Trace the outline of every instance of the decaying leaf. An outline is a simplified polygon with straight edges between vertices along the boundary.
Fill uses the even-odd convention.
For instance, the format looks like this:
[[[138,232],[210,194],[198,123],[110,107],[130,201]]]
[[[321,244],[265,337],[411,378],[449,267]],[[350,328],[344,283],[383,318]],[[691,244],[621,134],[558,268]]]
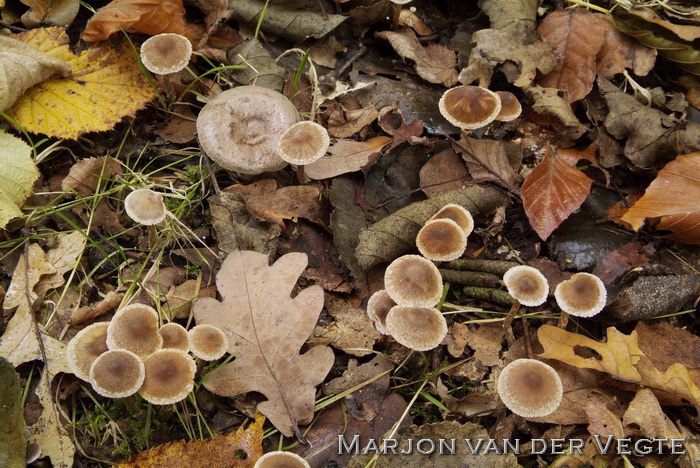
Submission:
[[[420,178],[421,190],[430,198],[435,196],[444,191],[457,190],[465,187],[469,180],[469,174],[464,162],[455,152],[451,147],[431,157],[421,169],[419,174]]]
[[[329,147],[327,155],[316,161],[304,167],[305,175],[310,178],[317,180],[330,178],[350,172],[358,171],[373,162],[372,157],[380,152],[382,148],[391,142],[391,138],[384,136],[378,136],[363,142],[359,142],[351,140],[339,140]]]
[[[579,208],[588,195],[593,181],[582,172],[577,170],[557,155],[556,151],[548,150],[544,159],[528,176],[522,186],[521,194],[524,208],[531,225],[542,240],[546,240],[555,229],[570,215]]]
[[[452,87],[457,81],[457,73],[455,69],[457,59],[454,52],[441,44],[431,44],[425,47],[421,45],[413,31],[409,29],[403,29],[396,32],[384,31],[377,33],[377,37],[386,39],[400,56],[416,62],[416,71],[420,77],[431,83],[442,84],[447,87]]]
[[[20,208],[26,199],[32,192],[33,183],[39,178],[39,172],[31,157],[32,150],[24,141],[5,132],[0,129],[0,229],[4,228],[11,219],[22,216]]]
[[[532,109],[538,113],[544,115],[550,115],[556,117],[561,123],[570,128],[575,132],[574,137],[580,136],[586,130],[586,126],[581,123],[575,115],[569,102],[561,97],[558,90],[554,88],[544,88],[537,86],[533,86],[525,89],[525,93],[533,102]]]
[[[106,156],[97,158],[90,158],[80,161],[72,166],[68,174],[62,182],[61,188],[65,191],[75,190],[81,197],[86,197],[94,193],[99,184],[103,189],[108,180],[115,176],[123,173],[122,167],[118,161],[111,157]]]
[[[41,25],[61,26],[66,27],[70,25],[77,15],[80,7],[80,0],[21,0],[23,4],[27,5],[31,8],[21,16],[22,24],[28,28],[35,28]]]
[[[667,230],[673,232],[668,237],[678,242],[692,244],[700,244],[700,207],[698,203],[700,196],[700,152],[697,152],[679,156],[664,167],[646,190],[643,196],[622,216],[621,220],[630,224],[633,230],[638,231],[647,218],[661,218],[656,228],[660,230]]]
[[[606,23],[605,41],[600,49],[596,58],[597,66],[596,70],[598,74],[608,79],[616,74],[621,73],[626,69],[630,69],[638,76],[646,76],[651,70],[656,62],[656,50],[645,46],[618,31],[613,25],[608,17],[598,17]]]
[[[466,164],[472,178],[476,183],[487,182],[495,182],[512,191],[517,192],[516,184],[517,176],[516,172],[520,167],[522,156],[522,144],[486,139],[475,139],[465,135],[459,141],[458,148]]]
[[[0,438],[0,466],[9,467],[20,467],[25,465],[26,440],[25,425],[22,403],[22,391],[19,381],[19,376],[16,372],[13,365],[3,358],[0,358],[0,418],[3,422],[2,436]]]
[[[368,106],[363,108],[350,110],[345,110],[338,104],[329,107],[330,114],[328,120],[328,131],[329,135],[339,138],[348,138],[360,131],[375,120],[379,114],[374,106]]]
[[[275,90],[281,93],[287,73],[285,69],[279,65],[270,54],[256,38],[249,38],[226,51],[226,57],[230,64],[234,66],[239,65],[242,67],[232,69],[228,71],[233,79],[242,85],[255,85]]]
[[[628,427],[639,427],[639,435],[652,439],[666,439],[681,438],[680,434],[668,417],[664,413],[658,400],[650,389],[642,388],[637,393],[635,397],[630,404],[623,417],[623,424]]]
[[[258,405],[258,409],[286,436],[296,435],[303,440],[297,425],[311,422],[314,410],[315,386],[323,381],[334,361],[333,351],[325,346],[316,346],[300,356],[300,348],[312,332],[323,306],[323,289],[318,286],[311,286],[301,291],[292,299],[290,295],[299,276],[307,265],[306,255],[297,253],[284,254],[272,265],[268,265],[268,256],[253,251],[235,251],[228,255],[217,275],[216,285],[223,302],[210,298],[197,299],[192,307],[197,324],[206,323],[218,327],[228,336],[228,352],[236,355],[236,359],[217,370],[203,385],[217,395],[232,396],[253,391],[261,393],[268,399]]]
[[[654,246],[651,244],[644,246],[637,241],[628,243],[617,249],[611,252],[600,260],[597,264],[592,273],[600,278],[605,284],[609,284],[634,267],[646,264],[655,250]]]
[[[245,429],[241,426],[234,432],[222,437],[206,440],[194,440],[188,442],[181,440],[158,446],[141,453],[118,465],[118,468],[155,468],[167,466],[208,466],[220,468],[252,468],[257,460],[264,454],[262,446],[264,417],[258,413],[254,422]]]
[[[93,42],[102,41],[123,29],[130,30],[150,35],[156,35],[162,33],[174,33],[187,36],[188,32],[184,19],[185,11],[182,0],[114,0],[107,5],[99,9],[89,21],[81,37],[84,41]]]
[[[33,30],[15,36],[24,42],[37,45],[40,51],[67,62],[72,68],[71,77],[63,79],[51,79],[33,87],[18,100],[8,112],[25,130],[59,138],[74,139],[87,132],[109,130],[125,116],[132,115],[147,104],[155,95],[139,68],[136,58],[128,45],[115,48],[107,46],[88,50],[77,56],[72,53],[68,44],[68,37],[64,29],[54,27]]]

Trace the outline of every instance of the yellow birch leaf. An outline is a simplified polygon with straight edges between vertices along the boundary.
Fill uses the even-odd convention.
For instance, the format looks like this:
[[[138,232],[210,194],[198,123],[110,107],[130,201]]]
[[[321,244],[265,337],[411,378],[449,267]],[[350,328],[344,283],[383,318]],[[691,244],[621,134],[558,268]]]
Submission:
[[[31,194],[33,185],[40,175],[31,157],[31,149],[24,141],[0,130],[0,229],[4,228],[11,219],[22,216],[21,207],[27,197]]]
[[[33,30],[14,36],[50,55],[68,63],[72,70],[70,77],[63,79],[50,79],[31,88],[9,109],[8,114],[28,131],[65,139],[72,139],[89,132],[111,130],[123,117],[132,115],[152,100],[155,94],[140,69],[136,58],[127,44],[114,48],[107,46],[88,49],[77,56],[72,53],[68,45],[68,38],[63,28],[52,27]]]

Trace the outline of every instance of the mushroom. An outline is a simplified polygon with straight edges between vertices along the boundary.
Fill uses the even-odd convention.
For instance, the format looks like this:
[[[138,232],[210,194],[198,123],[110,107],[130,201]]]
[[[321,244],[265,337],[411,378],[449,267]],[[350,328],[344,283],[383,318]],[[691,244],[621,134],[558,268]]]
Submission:
[[[606,304],[607,294],[604,283],[597,276],[587,273],[578,273],[573,275],[570,279],[561,283],[556,287],[554,295],[557,302],[562,311],[574,316],[583,317],[591,317],[602,311]]]
[[[389,295],[386,290],[382,289],[375,292],[370,298],[367,304],[367,315],[374,323],[375,327],[381,334],[388,335],[389,333],[386,329],[386,317],[390,309],[397,305]]]
[[[144,382],[145,372],[144,362],[135,354],[125,349],[109,350],[102,354],[92,363],[89,373],[89,379],[93,387],[100,395],[111,398],[122,398],[135,394]]]
[[[66,351],[66,358],[69,366],[74,375],[83,380],[90,381],[89,373],[91,364],[101,355],[108,350],[106,341],[108,322],[99,322],[88,326],[76,334],[68,344]]]
[[[298,165],[304,165],[309,164],[319,159],[324,156],[329,147],[330,141],[328,134],[325,128],[314,122],[306,121],[296,123],[291,126],[283,133],[279,139],[277,147],[277,153],[282,159],[288,163]]]
[[[274,452],[269,452],[260,457],[255,463],[254,468],[310,468],[310,466],[305,459],[295,453],[283,451],[272,451]]]
[[[446,218],[430,220],[419,230],[416,239],[416,245],[421,254],[427,259],[435,261],[448,261],[455,260],[462,256],[467,246],[467,239],[462,228],[453,220]]]
[[[107,345],[110,350],[119,349],[125,349],[133,352],[140,357],[144,358],[162,347],[163,339],[158,331],[158,313],[152,308],[143,304],[132,304],[121,309],[117,312],[109,323],[107,330]]]
[[[447,335],[447,326],[445,318],[437,308],[408,307],[396,306],[389,311],[386,320],[386,328],[390,335],[400,344],[416,351],[426,351],[437,347]]]
[[[548,281],[540,271],[535,268],[524,265],[520,265],[509,269],[503,276],[503,280],[509,294],[522,305],[530,307],[541,305],[546,301],[549,291]]]
[[[150,226],[155,225],[161,222],[165,219],[167,212],[162,195],[149,189],[137,189],[128,194],[124,201],[124,207],[127,215],[137,222],[146,226]]]
[[[190,329],[188,333],[190,348],[193,355],[201,359],[208,361],[219,359],[226,353],[228,345],[228,340],[223,331],[213,325],[205,324],[201,324]]]
[[[518,359],[507,365],[500,373],[497,383],[497,391],[504,404],[514,413],[525,418],[533,418],[546,416],[554,412],[560,405],[563,395],[563,387],[560,377],[552,367],[540,361],[532,359]]]
[[[409,307],[434,307],[439,301],[442,294],[443,285],[441,276],[438,269],[430,260],[417,255],[405,255],[396,259],[387,267],[384,278],[385,288],[390,297],[399,305]]]
[[[182,70],[186,67],[190,60],[192,52],[192,46],[189,39],[179,34],[171,33],[163,33],[151,37],[142,44],[140,54],[141,60],[143,64],[150,72],[161,75],[166,75],[176,73]]]
[[[458,224],[464,232],[465,236],[469,236],[474,228],[474,221],[470,212],[459,204],[448,204],[444,206],[434,215],[429,219],[444,219],[442,218],[450,219]]]
[[[501,109],[495,120],[508,122],[517,118],[522,113],[522,108],[520,103],[514,94],[506,91],[498,91],[495,93],[499,96],[501,103]]]
[[[189,339],[187,330],[182,325],[172,322],[164,325],[157,331],[163,339],[163,343],[162,348],[167,349],[178,349],[187,352],[189,351]]]
[[[172,349],[162,349],[153,353],[144,360],[145,370],[145,379],[138,393],[152,404],[163,405],[175,403],[182,400],[192,391],[194,384],[194,377],[196,370],[196,365],[193,359],[183,351]]]
[[[444,93],[439,102],[439,109],[442,115],[451,123],[457,127],[466,130],[479,128],[484,126],[493,121],[499,113],[501,109],[501,104],[500,99],[497,94],[485,88],[476,86],[460,86],[448,90]]]
[[[201,111],[196,121],[199,143],[206,154],[223,168],[251,175],[280,170],[288,164],[277,154],[278,142],[283,133],[292,125],[298,121],[298,114],[293,104],[282,94],[272,90],[256,86],[240,86],[223,92],[206,104]]]

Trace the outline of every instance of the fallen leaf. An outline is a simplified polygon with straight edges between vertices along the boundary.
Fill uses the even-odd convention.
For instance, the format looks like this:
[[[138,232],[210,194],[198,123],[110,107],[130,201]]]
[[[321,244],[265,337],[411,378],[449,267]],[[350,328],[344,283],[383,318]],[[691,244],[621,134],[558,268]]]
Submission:
[[[329,68],[334,69],[337,63],[336,54],[343,52],[347,52],[349,49],[341,44],[334,35],[327,35],[314,43],[314,45],[310,47],[310,56],[314,63]]]
[[[54,236],[47,240],[53,244],[46,254],[46,259],[53,267],[55,271],[50,274],[44,275],[33,288],[41,300],[49,290],[59,288],[65,284],[64,274],[74,268],[85,247],[87,239],[83,232],[77,230],[67,233]]]
[[[658,369],[664,371],[674,363],[681,363],[690,370],[700,372],[700,338],[686,329],[675,327],[665,321],[639,321],[635,328],[639,338],[639,347]],[[667,345],[673,342],[673,346]]]
[[[522,157],[522,144],[486,139],[476,139],[463,135],[457,146],[466,164],[470,175],[475,183],[488,182],[495,182],[514,192],[518,191],[516,185],[517,175],[516,171],[520,168]]]
[[[645,246],[636,241],[626,244],[609,253],[598,262],[592,273],[600,278],[606,284],[611,284],[617,279],[632,268],[638,266],[643,265],[648,263],[650,256],[656,251],[652,243]]]
[[[621,220],[630,224],[634,231],[639,231],[646,218],[661,218],[656,228],[660,230],[668,230],[672,232],[668,237],[678,242],[692,244],[700,244],[700,208],[697,203],[700,196],[700,152],[679,156],[664,167],[646,190],[643,196],[622,216]]]
[[[414,12],[409,9],[403,8],[399,14],[399,24],[410,28],[414,30],[418,35],[423,36],[427,36],[433,33],[433,30],[419,17]]]
[[[221,468],[252,468],[257,460],[264,454],[262,446],[264,417],[258,413],[254,422],[245,429],[241,426],[234,432],[222,437],[206,440],[196,440],[188,441],[180,440],[161,445],[140,453],[123,463],[116,466],[119,468],[156,468],[166,466],[179,466],[202,467],[207,466]]]
[[[195,139],[196,135],[196,117],[191,111],[188,106],[180,105],[175,107],[172,117],[164,128],[157,130],[158,135],[167,141],[180,144],[187,143]]]
[[[107,5],[99,9],[87,23],[85,30],[80,39],[90,42],[96,42],[106,40],[109,36],[122,30],[131,30],[152,36],[163,33],[174,33],[189,36],[184,18],[185,9],[181,0],[114,0]]]
[[[64,79],[51,79],[33,87],[7,111],[26,131],[45,134],[52,137],[72,139],[89,132],[109,130],[124,117],[132,115],[153,99],[155,93],[141,72],[132,50],[127,46],[90,49],[77,56],[72,53],[68,44],[68,37],[64,29],[55,27],[32,30],[15,36],[25,42],[37,44],[41,51],[69,63],[72,69],[71,77]]]
[[[287,73],[285,69],[279,65],[264,46],[255,38],[250,38],[230,48],[226,52],[226,56],[231,65],[239,67],[227,71],[235,81],[242,85],[255,85],[271,89],[280,92],[282,91]]]
[[[421,169],[419,174],[421,189],[430,199],[442,192],[461,189],[465,187],[469,181],[469,174],[464,162],[455,152],[451,147],[433,156],[429,159]]]
[[[18,467],[25,466],[26,460],[25,454],[27,450],[24,418],[22,402],[22,388],[20,387],[19,376],[16,372],[13,365],[3,358],[0,358],[0,420],[4,421],[3,435],[0,439],[0,466],[11,467]]]
[[[32,150],[24,141],[5,132],[0,129],[0,229],[4,228],[11,219],[23,216],[20,208],[26,199],[32,192],[33,183],[39,178],[39,172],[31,156]]]
[[[447,345],[447,352],[453,357],[457,358],[461,357],[465,350],[467,343],[467,337],[469,333],[467,326],[459,322],[455,322],[448,328],[448,333],[443,343]]]
[[[457,81],[457,73],[455,69],[457,62],[455,53],[444,45],[438,44],[430,44],[425,47],[421,45],[413,31],[409,29],[403,29],[396,32],[386,31],[379,32],[375,36],[388,40],[391,45],[400,57],[416,61],[416,71],[420,77],[431,83],[440,84],[451,88]]]
[[[77,15],[80,7],[80,0],[21,0],[22,3],[30,7],[30,9],[22,15],[21,19],[24,26],[28,28],[34,28],[46,25],[67,27],[71,24]]]
[[[558,90],[554,88],[544,88],[537,86],[525,88],[524,92],[533,102],[532,109],[539,114],[544,115],[550,115],[557,118],[563,125],[571,128],[574,132],[574,137],[580,136],[586,130],[586,126],[581,123],[575,115],[569,102],[561,97]]]
[[[124,294],[110,291],[100,300],[97,303],[84,306],[74,311],[69,320],[69,324],[72,326],[77,326],[92,320],[114,310],[121,304]]]
[[[258,408],[280,432],[287,436],[295,435],[303,441],[298,425],[308,423],[313,419],[315,387],[323,381],[334,361],[333,351],[325,346],[316,346],[300,356],[300,348],[312,332],[323,306],[323,289],[316,285],[302,290],[292,299],[290,294],[307,263],[305,254],[285,254],[269,267],[267,255],[249,251],[236,251],[228,255],[217,275],[216,285],[222,301],[211,298],[201,298],[194,302],[193,311],[197,323],[211,324],[219,328],[228,336],[228,352],[236,355],[235,360],[218,369],[204,384],[206,388],[216,394],[230,397],[253,391],[261,393],[268,398]]]
[[[383,374],[387,374],[396,367],[386,356],[379,354],[374,357],[371,361],[363,364],[358,364],[357,360],[353,359],[349,360],[347,368],[342,375],[324,384],[323,389],[325,395],[339,394]],[[388,390],[389,381],[384,390]]]
[[[3,76],[0,86],[0,111],[5,111],[31,87],[48,79],[55,75],[63,77],[69,76],[71,72],[71,67],[68,63],[22,41],[16,38],[2,35],[0,39],[0,72]]]
[[[327,155],[308,165],[304,166],[305,175],[310,178],[315,180],[326,179],[350,172],[354,172],[360,170],[372,162],[372,157],[381,151],[383,147],[389,144],[393,140],[385,136],[378,136],[362,142],[342,139],[337,141],[329,147]]]
[[[167,293],[166,299],[162,306],[164,311],[171,320],[177,318],[185,318],[189,316],[192,304],[198,297],[215,297],[215,292],[212,287],[206,288],[202,288],[200,282],[193,279],[189,279],[178,285],[171,286]]]
[[[502,339],[504,335],[504,330],[502,324],[481,324],[473,331],[468,329],[466,336],[466,342],[469,347],[474,350],[474,357],[487,367],[494,366],[500,363],[500,358],[499,356],[502,345]]]
[[[596,57],[605,40],[606,24],[599,16],[583,8],[570,9],[554,11],[544,18],[537,29],[539,34],[547,41],[554,46],[555,53],[561,58],[555,69],[537,81],[539,86],[546,87],[553,87],[567,92],[566,99],[570,102],[575,102],[583,98],[591,91],[596,75]]]
[[[635,7],[626,11],[628,13],[647,22],[655,24],[664,28],[672,32],[682,40],[690,42],[700,38],[700,26],[689,24],[678,24],[662,19],[653,9],[646,7]]]
[[[106,156],[102,157],[83,159],[71,167],[68,174],[63,180],[61,186],[62,190],[66,191],[75,190],[82,197],[86,197],[94,193],[99,184],[103,189],[108,180],[123,173],[122,167],[118,161],[111,157]]]
[[[630,69],[638,76],[646,76],[656,63],[656,50],[645,46],[636,41],[632,38],[618,31],[607,16],[599,17],[600,20],[605,22],[606,31],[605,34],[605,41],[599,51],[596,58],[597,63],[596,68],[597,73],[608,79],[619,73],[623,73],[625,69]]]
[[[593,181],[582,172],[577,170],[566,162],[554,151],[550,147],[547,151],[544,159],[527,177],[521,189],[521,194],[525,211],[532,227],[542,240],[546,240],[555,229],[570,215],[579,208],[588,195]]]
[[[624,414],[622,423],[626,426],[638,427],[640,431],[632,431],[650,439],[673,439],[681,438],[681,436],[673,424],[664,413],[658,400],[650,389],[642,388],[637,393]]]
[[[349,176],[333,177],[329,192],[329,199],[334,209],[330,217],[330,225],[333,236],[333,242],[343,263],[347,266],[353,275],[358,277],[361,273],[361,269],[355,257],[355,250],[358,240],[358,233],[370,224],[365,215],[363,208],[356,203],[356,198],[363,188]]]
[[[338,138],[348,138],[361,130],[376,120],[379,113],[374,106],[370,106],[358,109],[350,110],[345,110],[337,103],[335,110],[333,105],[330,109],[330,115],[328,119],[328,133],[332,136]]]

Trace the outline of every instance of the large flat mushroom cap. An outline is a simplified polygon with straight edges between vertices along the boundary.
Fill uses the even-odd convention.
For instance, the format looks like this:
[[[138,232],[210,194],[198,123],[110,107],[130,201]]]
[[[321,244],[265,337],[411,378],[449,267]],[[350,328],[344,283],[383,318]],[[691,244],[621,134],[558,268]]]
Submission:
[[[90,368],[89,379],[95,391],[104,396],[111,398],[123,398],[135,394],[139,389],[144,381],[145,373],[145,369],[144,364],[138,356],[131,352],[122,349],[108,351],[99,356],[93,363]]]
[[[142,397],[153,404],[162,405],[175,403],[185,398],[193,390],[196,365],[193,359],[185,352],[174,349],[161,349],[150,355],[144,360],[145,370],[145,378],[139,392]]]
[[[66,351],[67,362],[73,373],[79,378],[86,381],[90,380],[89,374],[90,368],[95,359],[108,350],[106,342],[107,334],[108,322],[99,322],[88,326],[76,334],[68,344]]]
[[[154,309],[144,304],[132,304],[121,309],[117,312],[109,323],[107,330],[107,345],[110,350],[117,349],[126,349],[143,358],[161,348],[164,340],[158,331],[158,315]]]
[[[499,96],[495,93],[485,88],[476,86],[460,86],[449,89],[444,93],[439,102],[439,109],[441,113],[449,122],[458,127],[465,130],[474,129],[482,127],[493,121],[500,112],[501,108],[501,104]]]
[[[399,343],[411,349],[418,351],[426,351],[438,347],[447,334],[447,325],[444,316],[435,308],[402,307],[397,306],[389,311],[386,320],[386,328],[390,335]]]
[[[442,294],[443,285],[442,278],[436,266],[429,260],[417,255],[405,255],[396,259],[387,267],[384,278],[385,288],[390,297],[399,305],[409,307],[434,307],[439,301]]]
[[[578,273],[573,275],[570,279],[563,282],[558,285],[555,290],[555,298],[561,310],[571,315],[585,318],[594,316],[603,310],[606,304],[607,296],[607,292],[604,283],[597,276],[587,273]]]
[[[561,403],[563,395],[563,387],[560,377],[552,367],[540,361],[531,359],[518,359],[507,365],[498,376],[497,389],[499,396],[505,405],[514,413],[522,417],[531,418],[547,416],[555,411]]]
[[[149,189],[138,189],[131,192],[125,197],[124,206],[127,215],[137,222],[148,226],[157,224],[163,221],[167,214],[167,210],[162,195]]]
[[[501,101],[501,109],[495,120],[507,122],[516,119],[522,113],[522,108],[520,103],[514,94],[506,91],[497,91],[496,93],[499,97]]]

